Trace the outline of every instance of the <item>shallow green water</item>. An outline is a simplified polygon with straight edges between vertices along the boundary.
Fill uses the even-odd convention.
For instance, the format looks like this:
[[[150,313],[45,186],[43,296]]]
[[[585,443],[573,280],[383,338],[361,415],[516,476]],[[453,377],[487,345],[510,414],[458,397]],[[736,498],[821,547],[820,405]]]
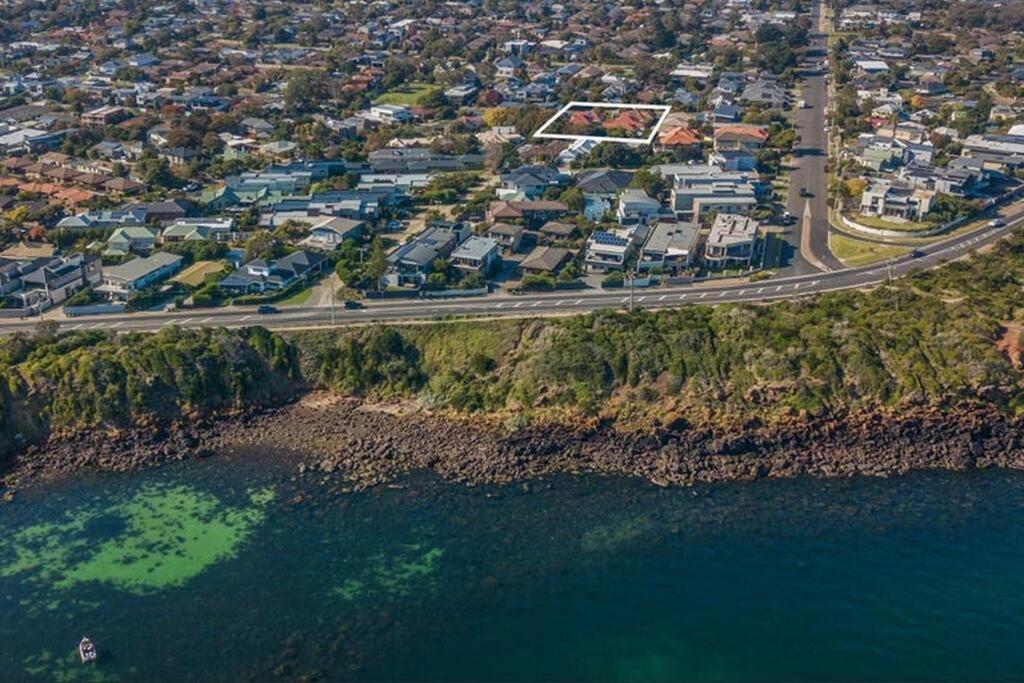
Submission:
[[[618,479],[562,478],[503,488],[466,488],[418,475],[401,487],[346,495],[318,482],[295,482],[278,467],[218,459],[127,475],[105,476],[23,493],[0,511],[0,681],[131,681],[346,680],[1020,680],[1024,669],[1024,473],[927,474],[893,480],[789,481],[670,490]],[[72,650],[83,632],[99,642],[103,658],[96,668],[77,664]]]

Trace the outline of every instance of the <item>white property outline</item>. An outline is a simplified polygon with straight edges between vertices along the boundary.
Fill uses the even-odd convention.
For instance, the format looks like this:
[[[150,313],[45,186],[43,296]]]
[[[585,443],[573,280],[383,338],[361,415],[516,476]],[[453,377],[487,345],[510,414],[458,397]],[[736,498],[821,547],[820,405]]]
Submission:
[[[540,139],[581,140],[592,140],[598,142],[613,142],[634,145],[651,145],[671,111],[671,105],[634,104],[579,101],[571,101],[560,109],[537,130],[532,137]],[[547,133],[546,130],[568,111],[576,107],[583,107],[613,109],[646,110],[653,110],[663,112],[655,124],[652,131],[648,137],[644,139],[589,135],[578,135],[558,133]]]

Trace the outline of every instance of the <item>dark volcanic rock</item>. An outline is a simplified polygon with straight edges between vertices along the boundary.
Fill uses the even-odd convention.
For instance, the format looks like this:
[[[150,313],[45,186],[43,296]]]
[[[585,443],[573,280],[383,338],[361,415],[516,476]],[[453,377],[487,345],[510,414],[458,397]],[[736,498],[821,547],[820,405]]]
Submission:
[[[890,416],[871,411],[830,417],[802,418],[770,427],[754,420],[729,431],[696,426],[680,420],[654,433],[621,433],[605,422],[593,428],[541,425],[510,432],[480,421],[451,418],[394,406],[373,406],[324,394],[311,394],[293,405],[184,424],[109,432],[98,431],[61,438],[23,452],[15,461],[7,480],[14,483],[35,475],[71,473],[82,469],[120,470],[221,453],[270,453],[293,458],[299,474],[348,480],[355,489],[381,484],[409,470],[429,469],[452,481],[504,483],[554,473],[592,472],[643,477],[661,485],[793,476],[886,476],[921,469],[1024,468],[1024,422],[984,407],[941,409],[917,406]]]

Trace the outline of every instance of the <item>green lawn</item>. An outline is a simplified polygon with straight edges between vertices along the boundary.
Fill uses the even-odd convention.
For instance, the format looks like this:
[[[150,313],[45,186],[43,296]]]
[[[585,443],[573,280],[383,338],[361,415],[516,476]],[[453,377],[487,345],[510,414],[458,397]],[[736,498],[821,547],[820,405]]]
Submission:
[[[307,287],[307,288],[300,290],[287,298],[280,301],[278,305],[285,306],[296,306],[306,304],[311,296],[313,291],[312,287]]]
[[[204,284],[205,278],[208,274],[218,273],[224,268],[223,263],[218,261],[199,261],[194,263],[176,276],[171,280],[191,287],[198,287]]]
[[[866,216],[858,214],[852,217],[852,220],[866,227],[911,233],[925,231],[937,227],[934,223],[917,221],[894,221],[872,216]]]
[[[888,245],[850,238],[833,232],[829,239],[829,245],[834,255],[848,267],[857,267],[880,262],[903,255],[910,251],[909,247],[893,245]]]
[[[383,94],[374,100],[374,104],[386,104],[404,106],[408,107],[420,105],[429,95],[436,91],[441,90],[442,87],[427,83],[407,83],[398,88],[389,91]]]

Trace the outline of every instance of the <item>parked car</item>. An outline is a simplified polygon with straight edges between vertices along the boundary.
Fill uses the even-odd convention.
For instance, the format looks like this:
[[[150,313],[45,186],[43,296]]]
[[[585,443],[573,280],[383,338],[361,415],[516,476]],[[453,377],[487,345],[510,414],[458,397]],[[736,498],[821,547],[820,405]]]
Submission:
[[[257,307],[257,313],[263,315],[274,314],[278,312],[278,310],[275,306],[264,304]]]

